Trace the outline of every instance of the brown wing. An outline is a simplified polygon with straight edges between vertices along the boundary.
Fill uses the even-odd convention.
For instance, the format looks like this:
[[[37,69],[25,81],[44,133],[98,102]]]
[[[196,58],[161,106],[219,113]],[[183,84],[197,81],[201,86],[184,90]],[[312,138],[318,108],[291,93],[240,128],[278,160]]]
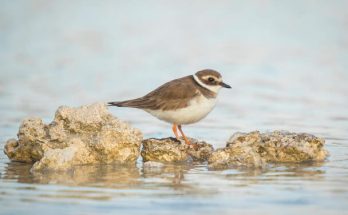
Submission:
[[[192,76],[187,76],[182,78],[171,81],[159,87],[148,94],[142,97],[137,99],[120,102],[112,102],[108,104],[123,107],[131,107],[144,109],[148,109],[152,110],[157,109],[165,110],[182,108],[187,106],[190,99],[200,94],[198,90],[195,87],[195,83]]]

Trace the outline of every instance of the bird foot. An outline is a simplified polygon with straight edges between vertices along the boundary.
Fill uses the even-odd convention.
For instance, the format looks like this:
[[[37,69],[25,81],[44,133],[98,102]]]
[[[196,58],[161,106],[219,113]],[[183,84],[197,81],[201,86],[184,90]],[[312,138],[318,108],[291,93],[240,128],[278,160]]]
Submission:
[[[175,139],[181,142],[181,143],[185,142],[185,144],[188,148],[192,148],[197,151],[199,147],[197,143],[192,143],[192,142],[187,139],[189,138],[184,137],[180,137]]]

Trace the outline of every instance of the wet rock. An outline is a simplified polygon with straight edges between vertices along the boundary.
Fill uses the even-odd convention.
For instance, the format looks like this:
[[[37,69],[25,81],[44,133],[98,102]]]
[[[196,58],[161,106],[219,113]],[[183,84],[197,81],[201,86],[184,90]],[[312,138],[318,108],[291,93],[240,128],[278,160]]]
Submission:
[[[262,158],[254,149],[254,148],[247,146],[240,146],[238,147],[229,147],[221,149],[218,149],[214,152],[213,152],[208,161],[209,165],[209,168],[217,169],[236,168],[261,168],[265,167],[266,163],[265,159]]]
[[[301,133],[292,133],[284,131],[276,131],[268,133],[261,133],[257,131],[247,133],[236,133],[229,139],[225,148],[216,150],[210,157],[208,163],[211,168],[247,167],[251,167],[260,168],[265,167],[267,163],[298,163],[312,161],[323,161],[327,157],[328,153],[323,147],[325,141],[322,139],[309,134]]]
[[[187,152],[191,157],[194,160],[192,161],[197,161],[202,162],[207,161],[209,157],[210,157],[214,150],[213,146],[203,141],[199,141],[195,139],[191,138],[190,139],[191,144],[193,144],[193,147],[187,147]]]
[[[43,148],[47,148],[47,142],[45,138],[47,128],[44,124],[41,119],[37,118],[31,118],[29,119],[25,119],[20,126],[18,134],[18,140],[14,139],[11,139],[6,142],[4,149],[4,151],[11,160],[24,162],[31,163],[41,159],[43,152]]]
[[[151,138],[149,139],[143,140],[143,148],[141,154],[143,158],[144,162],[153,161],[165,163],[182,162],[186,162],[191,160],[196,161],[206,161],[213,151],[212,145],[206,143],[195,139],[190,138],[191,146],[187,145],[183,140],[178,140],[174,138],[167,138],[159,139]]]
[[[152,138],[144,140],[143,141],[143,148],[141,152],[141,156],[143,157],[143,161],[145,162],[149,161],[164,162],[184,162],[188,160],[189,158],[188,154],[186,152],[186,146],[179,141],[174,138],[165,138],[161,139]]]
[[[142,138],[142,133],[137,129],[132,128],[127,124],[115,118],[109,113],[105,104],[101,103],[97,103],[90,105],[76,108],[66,107],[61,107],[57,110],[53,122],[47,125],[43,123],[41,119],[37,118],[30,118],[23,121],[19,129],[18,136],[18,140],[12,139],[8,140],[5,146],[4,150],[7,156],[13,161],[27,162],[34,163],[32,170],[52,169],[57,170],[63,170],[71,167],[75,165],[101,163],[115,163],[126,164],[135,163],[140,153],[140,149]]]

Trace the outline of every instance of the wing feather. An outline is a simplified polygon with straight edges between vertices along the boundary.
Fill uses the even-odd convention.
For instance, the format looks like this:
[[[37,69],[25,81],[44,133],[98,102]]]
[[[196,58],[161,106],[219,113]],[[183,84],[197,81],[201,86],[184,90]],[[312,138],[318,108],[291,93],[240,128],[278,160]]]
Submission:
[[[121,107],[129,107],[154,110],[158,109],[165,110],[182,108],[187,106],[189,101],[194,97],[199,95],[200,93],[195,87],[195,83],[192,76],[187,76],[182,78],[176,79],[170,82],[166,83],[142,97],[136,99],[119,102],[111,102],[108,104]]]

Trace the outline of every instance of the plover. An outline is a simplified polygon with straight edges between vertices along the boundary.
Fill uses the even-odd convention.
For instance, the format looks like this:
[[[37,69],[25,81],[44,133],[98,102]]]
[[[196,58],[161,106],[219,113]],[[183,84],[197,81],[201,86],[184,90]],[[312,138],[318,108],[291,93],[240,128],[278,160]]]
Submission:
[[[117,102],[109,102],[109,106],[126,107],[142,109],[161,120],[168,122],[172,124],[172,129],[176,138],[180,139],[177,131],[178,129],[187,144],[191,144],[182,130],[182,125],[191,124],[199,121],[205,117],[214,107],[216,103],[216,98],[219,91],[222,87],[227,88],[231,88],[230,85],[223,82],[220,73],[214,70],[206,69],[197,72],[193,75],[186,76],[166,83],[142,97],[135,99]]]

